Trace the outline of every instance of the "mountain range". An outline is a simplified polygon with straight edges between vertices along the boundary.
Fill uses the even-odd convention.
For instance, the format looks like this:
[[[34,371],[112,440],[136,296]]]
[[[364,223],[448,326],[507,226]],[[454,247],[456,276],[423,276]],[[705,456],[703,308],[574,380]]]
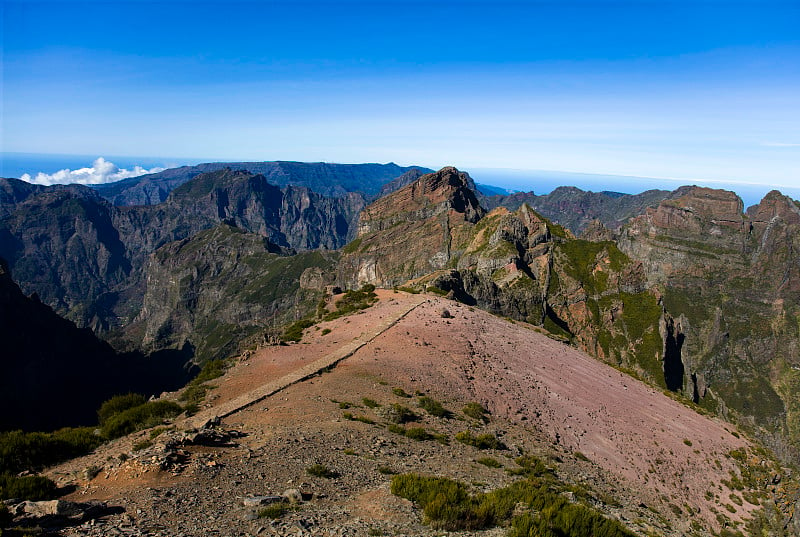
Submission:
[[[89,409],[108,396],[130,390],[154,394],[188,380],[187,364],[250,354],[280,340],[284,327],[292,323],[299,333],[323,320],[337,292],[374,287],[441,298],[437,307],[477,308],[510,320],[643,381],[698,413],[719,417],[769,449],[786,466],[800,455],[800,310],[799,203],[775,191],[745,213],[742,201],[732,192],[690,186],[635,195],[561,188],[541,197],[528,193],[486,195],[467,174],[449,166],[438,171],[393,165],[338,165],[273,162],[269,163],[217,163],[176,169],[93,188],[77,186],[36,187],[15,179],[0,179],[0,291],[5,313],[0,322],[9,353],[3,355],[4,403],[19,418],[2,426],[26,428],[88,422]],[[66,395],[64,384],[92,394],[78,410],[66,404],[59,419],[24,421],[40,396],[43,409]],[[720,531],[709,507],[695,500],[686,507]],[[518,419],[488,394],[481,403],[506,419]],[[36,333],[59,334],[63,349],[36,343]],[[598,450],[597,444],[578,444],[569,449]],[[680,486],[674,482],[663,489],[668,497]],[[509,379],[498,381],[498,391],[507,390]],[[37,348],[36,359],[26,355],[32,346]]]

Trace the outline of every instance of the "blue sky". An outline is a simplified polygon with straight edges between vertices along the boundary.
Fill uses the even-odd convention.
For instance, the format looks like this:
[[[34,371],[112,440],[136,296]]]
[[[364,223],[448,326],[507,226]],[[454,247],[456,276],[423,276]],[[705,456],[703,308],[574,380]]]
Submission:
[[[800,188],[800,1],[607,1],[491,2],[355,1],[279,2],[127,1],[51,2],[2,0],[2,150],[12,152],[139,156],[207,160],[283,160],[397,163],[482,169],[509,168],[673,178],[689,183],[705,180]]]

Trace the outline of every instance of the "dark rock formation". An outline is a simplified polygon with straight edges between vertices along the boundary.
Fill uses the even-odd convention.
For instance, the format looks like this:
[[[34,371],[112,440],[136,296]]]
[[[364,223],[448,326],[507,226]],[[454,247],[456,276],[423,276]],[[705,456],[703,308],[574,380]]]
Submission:
[[[2,347],[0,362],[0,430],[17,428],[48,430],[69,425],[87,425],[97,423],[96,410],[103,401],[116,394],[132,391],[151,394],[178,388],[190,378],[188,370],[184,367],[187,358],[179,352],[166,352],[156,356],[146,357],[139,353],[119,355],[106,343],[96,338],[90,330],[77,328],[73,323],[60,317],[35,297],[27,298],[12,280],[4,260],[0,259],[0,340]]]

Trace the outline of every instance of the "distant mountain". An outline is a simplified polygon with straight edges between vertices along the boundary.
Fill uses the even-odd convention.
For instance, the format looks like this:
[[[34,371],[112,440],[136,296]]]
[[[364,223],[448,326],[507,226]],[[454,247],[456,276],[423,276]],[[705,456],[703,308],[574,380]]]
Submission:
[[[132,391],[155,394],[180,387],[190,378],[188,369],[184,367],[189,357],[179,351],[163,352],[156,356],[146,357],[140,353],[118,354],[105,342],[98,339],[90,330],[77,328],[73,323],[58,316],[35,296],[27,298],[12,279],[5,261],[0,258],[0,380],[0,430],[19,428],[27,429],[50,430],[69,425],[90,425],[97,422],[96,410],[102,402],[113,395]]]
[[[519,192],[508,195],[491,195],[482,200],[486,208],[505,207],[513,211],[518,209],[524,202],[541,215],[569,229],[575,234],[579,234],[596,219],[610,230],[615,230],[630,218],[643,213],[646,208],[656,206],[661,201],[670,197],[672,193],[662,190],[652,190],[633,195],[605,191],[601,192],[587,192],[572,186],[555,188],[550,194],[536,195],[532,192]]]
[[[157,205],[134,207],[115,207],[91,188],[77,185],[44,187],[34,186],[15,179],[0,179],[0,256],[6,257],[25,293],[37,292],[43,301],[80,325],[104,331],[128,324],[140,311],[147,277],[144,269],[149,255],[168,243],[189,238],[201,231],[225,222],[265,238],[275,245],[296,250],[337,249],[355,235],[355,222],[366,201],[361,193],[350,193],[337,197],[326,197],[302,187],[289,186],[281,188],[272,184],[262,175],[223,169],[197,176],[174,190],[167,200]]]
[[[95,186],[98,192],[113,204],[118,206],[137,205],[154,205],[165,201],[172,190],[201,174],[221,170],[226,168],[264,175],[269,183],[281,187],[292,186],[305,187],[319,194],[329,197],[339,197],[355,192],[361,193],[367,198],[376,198],[384,184],[410,171],[414,167],[402,167],[395,164],[343,164],[276,161],[272,162],[227,162],[207,163],[170,169],[158,173],[145,175],[116,182]],[[426,173],[432,171],[425,168],[419,168]]]

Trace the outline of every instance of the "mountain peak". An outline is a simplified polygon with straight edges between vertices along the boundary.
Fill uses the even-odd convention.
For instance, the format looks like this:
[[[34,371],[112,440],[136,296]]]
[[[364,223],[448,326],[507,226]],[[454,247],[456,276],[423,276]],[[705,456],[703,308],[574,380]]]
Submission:
[[[473,223],[477,222],[485,213],[478,200],[473,189],[474,183],[468,174],[448,166],[436,172],[423,175],[412,183],[378,200],[362,211],[359,231],[359,235],[388,228],[400,221],[420,221],[445,212],[452,212],[462,216],[464,220]]]

